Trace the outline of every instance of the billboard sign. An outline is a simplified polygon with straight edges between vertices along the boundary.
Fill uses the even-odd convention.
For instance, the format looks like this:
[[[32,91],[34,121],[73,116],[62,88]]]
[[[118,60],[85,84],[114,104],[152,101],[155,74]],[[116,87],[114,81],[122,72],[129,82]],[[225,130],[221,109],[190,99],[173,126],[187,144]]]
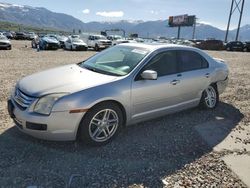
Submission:
[[[184,15],[174,16],[170,16],[169,19],[169,26],[171,27],[186,26],[193,26],[195,22],[195,16],[189,16],[186,14]]]
[[[174,16],[173,19],[173,24],[176,25],[181,25],[185,23],[186,23],[187,19],[188,19],[188,15],[187,14],[185,15]]]

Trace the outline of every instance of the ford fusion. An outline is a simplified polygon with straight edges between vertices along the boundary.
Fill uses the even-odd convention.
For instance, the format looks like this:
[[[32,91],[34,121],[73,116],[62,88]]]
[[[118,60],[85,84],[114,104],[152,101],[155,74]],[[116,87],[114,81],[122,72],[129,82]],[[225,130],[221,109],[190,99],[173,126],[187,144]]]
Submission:
[[[89,144],[95,145],[99,145],[107,143],[115,137],[122,127],[133,124],[160,116],[200,105],[208,109],[212,109],[217,106],[219,99],[219,95],[225,90],[228,80],[228,69],[226,64],[223,60],[213,58],[197,48],[173,45],[129,43],[115,46],[96,54],[83,62],[64,66],[33,74],[18,81],[8,101],[8,109],[10,116],[21,131],[37,138],[51,140],[73,140],[79,138]]]

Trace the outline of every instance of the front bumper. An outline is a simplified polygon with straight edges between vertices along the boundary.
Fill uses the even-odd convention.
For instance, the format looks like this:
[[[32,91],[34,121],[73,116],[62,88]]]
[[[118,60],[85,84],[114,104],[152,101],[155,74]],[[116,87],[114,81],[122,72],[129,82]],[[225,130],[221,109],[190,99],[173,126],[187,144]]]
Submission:
[[[56,50],[60,48],[59,44],[55,43],[47,43],[46,45],[46,49],[52,50]]]
[[[77,50],[87,50],[88,47],[83,45],[77,45],[72,47],[75,47],[72,49]]]
[[[111,46],[113,44],[100,44],[97,46],[101,49],[105,49]]]
[[[11,46],[11,44],[7,43],[0,43],[0,49],[10,48]]]
[[[8,110],[10,116],[14,121],[19,130],[25,133],[37,138],[46,140],[63,141],[75,140],[76,138],[78,127],[82,118],[85,113],[69,113],[69,111],[57,112],[53,112],[48,116],[40,115],[32,112],[28,112],[28,110],[22,110],[16,105],[14,101],[10,99],[8,102]]]

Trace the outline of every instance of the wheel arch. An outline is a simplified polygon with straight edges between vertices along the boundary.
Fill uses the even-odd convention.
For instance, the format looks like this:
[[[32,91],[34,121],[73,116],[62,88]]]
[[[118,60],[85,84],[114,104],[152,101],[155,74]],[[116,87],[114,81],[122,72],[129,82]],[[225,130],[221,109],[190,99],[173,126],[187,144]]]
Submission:
[[[122,113],[123,117],[123,126],[121,127],[125,127],[126,125],[127,118],[127,114],[125,108],[119,101],[110,99],[111,100],[106,100],[98,102],[95,104],[90,108],[89,109],[88,111],[92,109],[101,104],[106,103],[112,103],[117,105],[120,109]],[[85,117],[85,115],[89,112],[86,112],[83,116],[78,126],[76,135],[76,139],[78,139],[79,138],[80,126]]]

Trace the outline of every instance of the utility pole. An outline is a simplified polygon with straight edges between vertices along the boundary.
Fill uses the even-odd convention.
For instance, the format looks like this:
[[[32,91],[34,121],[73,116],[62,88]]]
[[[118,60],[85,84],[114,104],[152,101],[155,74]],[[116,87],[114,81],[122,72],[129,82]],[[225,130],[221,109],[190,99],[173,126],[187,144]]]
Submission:
[[[196,22],[197,18],[195,16],[194,21],[193,30],[192,39],[195,39],[196,26]]]
[[[243,13],[244,6],[245,0],[232,0],[230,11],[228,22],[226,34],[225,38],[225,42],[227,42],[228,38],[228,35],[230,27],[232,15],[234,14],[236,10],[238,11],[240,15],[238,23],[237,33],[236,34],[235,41],[237,41],[239,36],[240,27]]]
[[[180,34],[181,26],[178,26],[178,32],[177,39],[180,39]]]

